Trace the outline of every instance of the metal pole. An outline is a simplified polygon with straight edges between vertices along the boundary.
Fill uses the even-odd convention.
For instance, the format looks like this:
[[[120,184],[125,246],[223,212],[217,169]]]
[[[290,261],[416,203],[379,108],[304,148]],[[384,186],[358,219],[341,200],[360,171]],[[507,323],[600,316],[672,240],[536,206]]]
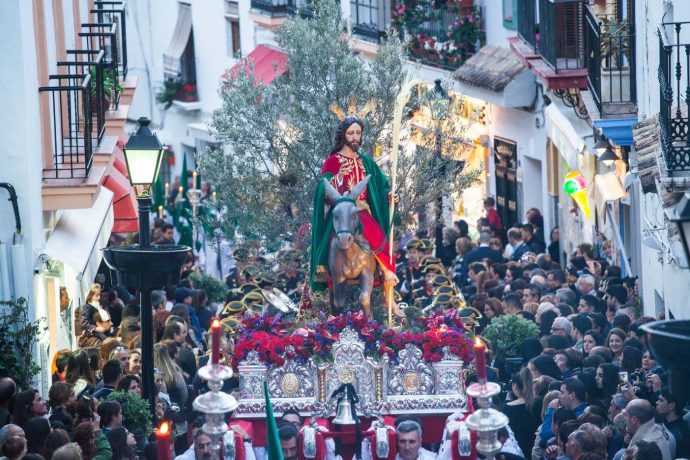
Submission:
[[[143,398],[149,401],[151,411],[155,411],[155,387],[153,371],[154,367],[153,360],[153,318],[151,298],[152,286],[148,286],[147,274],[143,272],[139,272],[138,280],[139,284],[140,300],[141,328],[142,364],[142,392]],[[147,194],[143,194],[137,197],[139,217],[139,245],[140,249],[145,249],[150,247],[150,225],[149,220],[152,204],[151,196]]]

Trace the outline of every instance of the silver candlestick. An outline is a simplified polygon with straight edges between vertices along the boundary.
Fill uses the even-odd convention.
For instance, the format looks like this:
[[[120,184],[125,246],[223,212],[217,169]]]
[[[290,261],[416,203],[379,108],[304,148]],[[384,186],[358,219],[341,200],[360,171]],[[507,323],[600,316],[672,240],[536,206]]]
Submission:
[[[198,208],[200,204],[202,191],[198,189],[192,188],[187,191],[187,197],[190,204],[192,208],[192,234],[193,242],[192,247],[193,253],[197,253],[196,247],[197,235],[197,226],[196,221]]]
[[[232,377],[233,372],[230,367],[220,364],[211,364],[210,363],[198,370],[199,377],[208,382],[207,385],[211,391],[198,396],[193,403],[193,408],[197,411],[204,413],[206,418],[206,422],[201,429],[212,438],[212,458],[218,459],[221,447],[221,440],[228,429],[225,419],[225,415],[235,410],[238,406],[238,402],[233,396],[221,391],[223,385],[223,381]]]
[[[477,399],[481,408],[468,416],[466,422],[468,427],[478,433],[479,439],[477,445],[477,451],[483,455],[487,460],[493,459],[495,454],[501,450],[502,445],[498,438],[498,433],[500,429],[508,425],[508,418],[502,413],[492,407],[491,398],[500,393],[500,386],[492,381],[484,384],[475,383],[469,386],[466,391],[467,395]]]

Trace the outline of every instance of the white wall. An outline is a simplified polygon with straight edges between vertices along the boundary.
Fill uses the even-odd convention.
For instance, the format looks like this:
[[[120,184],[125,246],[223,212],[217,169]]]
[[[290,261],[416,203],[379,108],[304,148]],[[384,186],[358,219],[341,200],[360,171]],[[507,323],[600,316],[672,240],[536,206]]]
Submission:
[[[38,120],[38,86],[33,28],[32,4],[23,0],[5,0],[0,3],[0,28],[3,32],[3,51],[0,55],[0,97],[6,110],[0,110],[0,123],[3,141],[0,145],[0,182],[8,182],[14,186],[17,192],[24,239],[24,257],[23,264],[27,269],[22,277],[25,281],[18,289],[31,298],[32,287],[30,273],[38,250],[44,244],[41,190],[42,158]],[[0,241],[11,244],[14,231],[14,221],[12,208],[5,190],[0,191]],[[41,311],[31,311],[35,317],[43,316]]]
[[[507,29],[503,25],[503,13],[502,9],[503,5],[503,0],[483,0],[483,5],[482,12],[484,16],[486,36],[486,43],[492,45],[509,49],[508,38],[517,35],[516,30]],[[477,4],[480,2],[474,2]]]

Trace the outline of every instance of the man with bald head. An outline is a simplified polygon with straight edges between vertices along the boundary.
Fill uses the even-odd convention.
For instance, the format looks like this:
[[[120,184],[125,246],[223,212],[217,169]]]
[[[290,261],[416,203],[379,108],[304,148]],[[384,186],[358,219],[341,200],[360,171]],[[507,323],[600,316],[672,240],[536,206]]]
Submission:
[[[608,347],[604,346],[595,346],[590,350],[589,355],[590,356],[598,355],[602,357],[606,361],[604,362],[610,363],[613,359],[613,352]]]
[[[640,441],[650,442],[657,445],[661,449],[663,460],[671,460],[675,458],[675,440],[664,426],[656,423],[654,419],[654,409],[649,401],[642,399],[634,399],[628,403],[624,412],[626,425],[626,430],[631,437],[629,446],[633,446]]]
[[[0,427],[2,427],[9,423],[10,417],[8,406],[11,399],[16,393],[16,384],[11,378],[5,377],[0,379]]]

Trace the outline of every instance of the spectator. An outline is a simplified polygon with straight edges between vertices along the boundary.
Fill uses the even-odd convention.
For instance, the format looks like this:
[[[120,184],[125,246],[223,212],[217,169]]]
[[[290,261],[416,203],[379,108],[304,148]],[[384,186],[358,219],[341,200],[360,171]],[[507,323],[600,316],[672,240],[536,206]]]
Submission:
[[[3,456],[8,460],[19,460],[25,457],[26,452],[27,454],[27,442],[25,438],[21,437],[12,437],[3,443],[1,451]]]
[[[539,254],[544,252],[546,247],[543,241],[538,240],[534,239],[534,228],[529,224],[525,224],[520,226],[523,242],[529,247],[529,251],[535,254]]]
[[[559,238],[560,234],[558,225],[551,230],[550,235],[550,242],[548,248],[548,252],[553,262],[560,264],[560,245]]]
[[[133,374],[139,375],[141,373],[142,359],[141,350],[137,348],[130,351],[129,362],[129,368],[128,373]]]
[[[599,390],[599,396],[606,406],[607,406],[614,394],[616,394],[619,381],[618,368],[610,363],[604,363],[599,365],[595,374],[597,386]]]
[[[10,377],[2,377],[0,380],[0,428],[6,425],[10,422],[10,417],[9,404],[16,392],[16,384]]]
[[[588,356],[594,347],[603,345],[603,340],[602,336],[598,333],[590,329],[584,335],[582,341],[583,352],[585,356]]]
[[[141,397],[142,395],[142,382],[140,377],[136,375],[132,374],[128,374],[122,378],[118,386],[118,391],[131,392]]]
[[[298,430],[291,424],[287,424],[280,427],[278,434],[284,460],[298,460]]]
[[[135,450],[136,448],[136,441],[134,437],[126,428],[119,426],[109,431],[106,435],[112,450],[112,460],[139,460]]]
[[[535,413],[535,408],[534,404],[535,400],[532,385],[532,374],[527,367],[523,367],[519,372],[512,375],[510,383],[511,392],[516,397],[512,401],[508,402],[502,406],[501,411],[509,418],[509,425],[522,452],[530,452],[535,440],[535,432],[541,421],[538,413]]]
[[[520,230],[516,228],[512,228],[508,230],[507,236],[509,244],[512,249],[512,253],[509,260],[516,261],[520,261],[522,257],[525,253],[530,252],[530,247],[523,241],[522,234]]]
[[[57,352],[54,359],[55,372],[53,372],[52,377],[52,383],[61,382],[65,380],[65,370],[69,356],[71,352],[68,348]]]
[[[572,330],[572,325],[568,319],[561,316],[556,318],[555,319],[550,330],[551,334],[557,335],[565,337],[569,342]]]
[[[93,396],[98,400],[102,400],[106,399],[108,395],[116,390],[122,378],[123,374],[121,364],[116,358],[105,363],[102,373],[103,377],[103,387],[96,391]]]
[[[562,377],[560,370],[555,362],[551,357],[544,355],[539,355],[528,362],[528,367],[535,379],[543,375],[549,376],[556,380],[560,381]]]
[[[101,289],[99,284],[93,283],[87,295],[85,304],[78,308],[75,313],[75,334],[78,338],[78,343],[80,347],[85,347],[97,345],[101,342],[95,334],[107,332],[105,328],[97,326],[94,320],[94,315],[98,312]]]
[[[622,358],[623,350],[623,342],[627,337],[624,331],[617,328],[613,328],[609,333],[606,339],[606,346],[610,349],[613,354],[613,358],[612,363],[618,365],[620,364]]]
[[[112,450],[107,438],[103,434],[99,427],[99,422],[97,414],[95,418],[92,422],[84,422],[80,424],[75,428],[74,437],[74,441],[78,444],[82,451],[82,460],[112,460]]]
[[[57,449],[50,460],[82,460],[82,452],[80,447],[75,443],[69,443]]]
[[[75,393],[71,385],[64,382],[57,382],[52,384],[49,390],[49,404],[51,408],[51,413],[49,419],[50,423],[55,427],[62,428],[68,433],[72,432],[74,419],[72,415],[76,401],[75,397]]]
[[[579,460],[583,454],[593,452],[595,447],[593,436],[584,430],[579,429],[569,434],[565,454],[572,460]]]
[[[118,427],[122,426],[123,418],[122,410],[119,402],[108,400],[99,404],[97,411],[100,421],[99,426],[103,432],[106,435],[112,430]]]
[[[113,349],[110,355],[109,360],[117,360],[120,364],[123,375],[129,373],[129,360],[130,354],[128,349],[124,346],[118,346]]]
[[[674,436],[676,443],[676,457],[681,458],[686,458],[690,457],[690,429],[687,423],[682,419],[683,411],[683,403],[671,393],[669,388],[665,387],[661,391],[656,403],[656,412],[666,429]]]
[[[654,418],[654,410],[651,404],[647,401],[643,399],[634,399],[627,404],[624,414],[627,434],[631,436],[629,445],[633,446],[640,441],[646,441],[656,444],[661,450],[663,460],[670,460],[675,458],[675,449],[670,440],[671,435],[663,425],[656,424]],[[619,454],[615,456],[618,458]]]
[[[502,235],[503,231],[501,219],[495,207],[495,199],[492,197],[487,197],[484,201],[484,205],[485,215],[489,225],[495,236],[499,237]]]
[[[29,420],[35,417],[44,417],[48,412],[48,408],[46,403],[37,390],[26,390],[16,395],[15,398],[13,408],[13,423],[23,428],[24,428]]]
[[[659,446],[651,442],[643,441],[639,441],[630,447],[626,452],[626,458],[630,458],[632,460],[663,460],[663,455]]]
[[[95,375],[90,364],[89,356],[85,350],[81,349],[74,352],[69,356],[66,372],[66,382],[73,386],[77,398],[83,394],[92,394],[95,390],[97,384]]]
[[[398,456],[401,460],[429,460],[434,459],[437,457],[421,449],[422,445],[422,427],[417,421],[411,420],[406,420],[399,423],[396,429],[396,441]]]
[[[44,457],[46,460],[50,460],[54,452],[61,447],[70,443],[70,439],[69,435],[65,430],[61,429],[53,429],[47,436],[45,439],[44,448]]]
[[[188,395],[187,384],[180,368],[173,360],[169,352],[170,349],[176,350],[177,346],[174,342],[166,340],[154,345],[154,366],[163,372],[166,387],[171,400],[181,407],[185,406]]]

